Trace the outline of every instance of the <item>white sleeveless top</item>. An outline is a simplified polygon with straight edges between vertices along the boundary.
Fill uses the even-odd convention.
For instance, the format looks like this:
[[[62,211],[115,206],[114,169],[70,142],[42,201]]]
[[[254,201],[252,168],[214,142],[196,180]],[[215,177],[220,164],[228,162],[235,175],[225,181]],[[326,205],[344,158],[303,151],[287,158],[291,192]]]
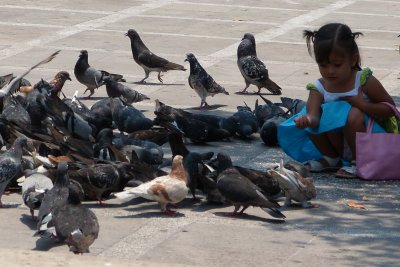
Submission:
[[[327,91],[320,81],[321,80],[318,80],[314,83],[315,87],[311,89],[315,89],[317,90],[323,95],[324,101],[324,102],[328,102],[340,100],[341,97],[354,96],[358,94],[358,90],[360,86],[360,80],[361,75],[363,72],[363,70],[356,72],[354,87],[354,88],[346,92],[335,93],[329,92]],[[364,98],[368,100],[368,97],[363,93]]]

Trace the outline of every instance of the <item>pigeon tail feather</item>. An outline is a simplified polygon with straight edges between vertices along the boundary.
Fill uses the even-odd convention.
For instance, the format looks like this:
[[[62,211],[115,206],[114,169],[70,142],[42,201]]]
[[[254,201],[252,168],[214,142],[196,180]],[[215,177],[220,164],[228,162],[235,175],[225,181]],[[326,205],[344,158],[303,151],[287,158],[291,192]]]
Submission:
[[[168,70],[179,70],[186,71],[186,68],[184,66],[171,62],[169,62],[165,65],[165,69]]]

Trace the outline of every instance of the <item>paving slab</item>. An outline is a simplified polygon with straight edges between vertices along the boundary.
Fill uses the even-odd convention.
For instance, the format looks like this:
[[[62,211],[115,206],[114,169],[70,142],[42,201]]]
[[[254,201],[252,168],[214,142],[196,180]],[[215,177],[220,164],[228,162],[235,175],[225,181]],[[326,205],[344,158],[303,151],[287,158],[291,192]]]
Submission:
[[[144,76],[143,69],[132,60],[129,39],[123,34],[130,28],[136,29],[148,47],[156,54],[188,67],[184,61],[186,53],[193,52],[215,80],[226,87],[230,95],[219,95],[207,99],[211,105],[221,105],[216,109],[205,112],[227,116],[236,111],[236,106],[247,104],[252,107],[259,96],[234,94],[245,86],[236,64],[236,49],[244,33],[249,32],[255,34],[258,56],[266,63],[271,78],[283,88],[283,96],[307,100],[306,84],[319,78],[318,67],[308,53],[302,34],[303,29],[316,29],[328,22],[344,22],[354,30],[365,33],[358,40],[363,66],[369,66],[391,95],[400,103],[400,66],[399,49],[400,1],[270,0],[190,0],[130,1],[2,0],[0,6],[0,74],[20,73],[56,50],[63,50],[53,61],[31,72],[26,78],[34,83],[42,79],[50,80],[60,69],[70,72],[73,81],[66,83],[64,91],[70,97],[77,89],[81,97],[85,88],[73,77],[73,69],[81,49],[89,50],[89,63],[96,68],[125,75],[128,85],[152,98],[134,105],[150,118],[154,117],[155,98],[173,107],[192,108],[199,105],[200,100],[187,83],[188,72],[175,71],[163,74],[164,84],[158,82],[156,73],[151,73],[147,84],[137,84]],[[2,198],[7,207],[0,210],[0,261],[8,266],[258,266],[398,266],[398,246],[400,239],[400,183],[396,181],[369,182],[358,180],[337,179],[330,173],[313,175],[319,196],[312,202],[320,207],[306,210],[296,206],[282,210],[287,218],[285,222],[275,220],[259,208],[249,208],[241,219],[228,217],[223,214],[234,209],[228,205],[210,205],[204,200],[195,204],[189,196],[177,206],[178,217],[169,218],[160,213],[158,204],[140,199],[134,199],[124,202],[111,196],[104,208],[93,202],[83,203],[97,214],[100,225],[100,234],[88,255],[76,256],[69,252],[67,246],[33,237],[35,227],[18,191]],[[234,164],[264,170],[282,158],[286,161],[291,159],[279,148],[265,147],[257,134],[247,141],[234,138],[229,142],[216,142],[205,145],[187,144],[191,150],[202,151],[226,152],[231,155]],[[82,100],[89,106],[106,95],[105,88],[100,86],[92,100]],[[363,205],[365,209],[349,208],[349,199]],[[169,146],[164,144],[165,157],[171,157]],[[279,96],[264,95],[272,101],[279,101]],[[252,85],[248,91],[256,91]]]

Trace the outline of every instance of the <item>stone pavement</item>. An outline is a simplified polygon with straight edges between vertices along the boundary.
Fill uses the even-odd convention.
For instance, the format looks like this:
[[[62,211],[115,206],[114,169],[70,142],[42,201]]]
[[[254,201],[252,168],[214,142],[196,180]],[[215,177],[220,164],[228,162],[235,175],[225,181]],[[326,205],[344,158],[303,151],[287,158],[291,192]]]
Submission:
[[[41,78],[50,79],[60,70],[68,70],[74,80],[66,84],[64,92],[70,97],[78,89],[81,97],[85,88],[74,79],[73,68],[81,49],[89,51],[89,63],[96,68],[123,74],[129,86],[148,95],[152,99],[136,104],[148,117],[153,117],[155,98],[173,107],[190,108],[200,105],[200,99],[187,84],[188,72],[169,72],[163,75],[164,84],[159,84],[155,73],[151,73],[147,85],[134,84],[144,77],[143,70],[132,59],[129,40],[124,34],[130,27],[136,29],[147,46],[155,53],[172,61],[184,64],[185,54],[192,51],[211,75],[232,94],[209,97],[207,102],[217,108],[209,112],[226,115],[235,111],[237,105],[253,105],[258,96],[233,94],[245,87],[236,65],[236,49],[244,33],[249,32],[255,34],[258,55],[267,65],[271,78],[283,88],[283,96],[307,100],[307,93],[303,86],[319,77],[317,66],[307,52],[305,42],[301,35],[303,29],[316,29],[328,22],[344,22],[354,30],[365,33],[357,41],[360,46],[363,66],[368,66],[396,100],[400,98],[399,83],[399,65],[400,1],[370,0],[350,1],[272,0],[268,1],[210,0],[109,1],[45,0],[2,0],[0,4],[0,74],[19,73],[58,49],[63,50],[52,62],[35,70],[26,77],[34,83]],[[91,248],[91,254],[75,257],[66,247],[32,237],[35,225],[30,219],[28,209],[23,205],[20,194],[15,193],[2,199],[10,208],[0,209],[0,266],[260,266],[398,266],[400,237],[400,183],[395,181],[373,182],[338,179],[330,174],[314,175],[318,196],[314,202],[319,208],[306,210],[296,207],[285,210],[286,222],[275,221],[260,209],[249,208],[244,218],[225,218],[223,212],[234,210],[229,206],[211,206],[203,202],[193,204],[189,198],[178,205],[179,217],[171,218],[160,215],[158,204],[136,199],[124,203],[111,198],[105,208],[91,202],[85,204],[97,214],[101,228],[99,237]],[[258,136],[249,141],[219,142],[201,146],[190,145],[191,149],[203,151],[224,151],[230,153],[235,164],[258,169],[263,169],[282,158],[289,160],[279,148],[269,148],[264,146]],[[347,206],[347,200],[353,200],[365,206],[366,210],[353,209]],[[100,87],[88,105],[105,96],[105,87]],[[273,101],[279,101],[279,97],[267,95]],[[170,150],[165,146],[166,157]]]

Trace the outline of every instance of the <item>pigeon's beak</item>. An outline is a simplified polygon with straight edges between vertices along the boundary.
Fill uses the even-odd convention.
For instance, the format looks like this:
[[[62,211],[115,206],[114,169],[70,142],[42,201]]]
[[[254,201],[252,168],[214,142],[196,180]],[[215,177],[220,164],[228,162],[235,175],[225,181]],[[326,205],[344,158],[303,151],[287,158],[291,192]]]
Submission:
[[[187,57],[184,61],[185,62],[189,61],[188,60]]]
[[[70,77],[67,77],[67,80],[73,81],[72,80]]]
[[[128,36],[128,33],[123,34],[126,36]]]

